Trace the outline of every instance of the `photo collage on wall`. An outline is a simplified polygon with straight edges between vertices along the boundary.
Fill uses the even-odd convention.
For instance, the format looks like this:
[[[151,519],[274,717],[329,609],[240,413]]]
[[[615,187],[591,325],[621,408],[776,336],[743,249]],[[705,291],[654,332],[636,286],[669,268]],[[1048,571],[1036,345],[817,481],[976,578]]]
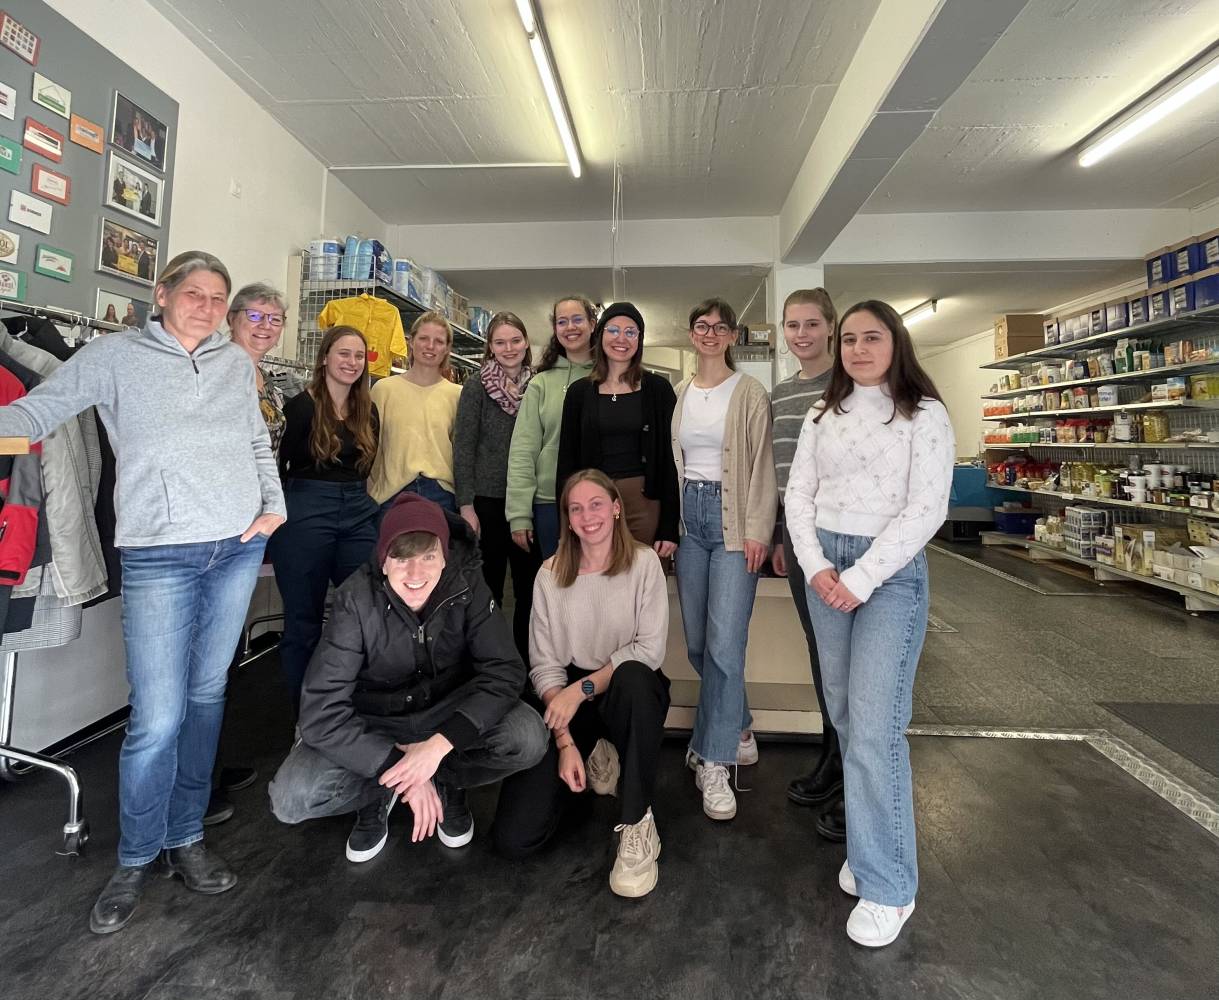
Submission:
[[[76,311],[92,312],[95,318],[127,326],[141,326],[151,311],[151,290],[161,263],[166,220],[170,127],[119,87],[76,88],[76,94],[57,73],[54,37],[43,38],[0,10],[0,182],[9,181],[7,221],[0,219],[0,312],[5,300],[54,307],[60,305],[45,291],[30,299],[30,276],[37,275],[70,285],[96,277],[96,288]],[[73,150],[88,151],[91,168],[74,182],[73,173],[81,173],[80,154]],[[67,68],[68,84],[80,80]],[[82,214],[94,224],[82,229]]]

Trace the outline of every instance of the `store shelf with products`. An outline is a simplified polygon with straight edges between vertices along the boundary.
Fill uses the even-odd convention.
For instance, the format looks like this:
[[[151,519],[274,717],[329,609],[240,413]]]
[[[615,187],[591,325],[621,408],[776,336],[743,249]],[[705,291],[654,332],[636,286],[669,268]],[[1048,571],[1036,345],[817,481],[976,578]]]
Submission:
[[[1203,361],[1159,367],[1160,368],[1062,381],[1033,384],[1019,388],[984,394],[981,398],[989,400],[1001,400],[1014,398],[1045,390],[1051,390],[1107,384],[1114,382],[1155,382],[1166,376],[1194,373],[1213,369],[1217,366],[1215,361]]]
[[[1175,582],[1133,572],[1092,559],[1076,556],[1060,548],[1025,537],[997,532],[983,532],[980,537],[983,545],[1017,547],[1025,549],[1034,559],[1047,560],[1058,560],[1090,568],[1098,582],[1132,581],[1176,593],[1185,599],[1186,609],[1191,612],[1219,612],[1219,597]]]
[[[1139,443],[1127,442],[1033,442],[1021,443],[1017,442],[987,443],[983,446],[986,451],[1016,451],[1030,449],[1051,449],[1055,448],[1074,449],[1099,449],[1154,451],[1162,449],[1190,449],[1212,451],[1219,450],[1219,443],[1193,442],[1170,442]]]
[[[1139,502],[1115,498],[1110,498],[1064,492],[990,483],[991,488],[1004,491],[1062,500],[1068,503],[1095,504],[1169,513],[1211,519],[1219,519],[1219,510],[1144,502]]]
[[[1095,414],[1104,414],[1125,411],[1178,409],[1219,409],[1219,400],[1174,399],[1170,400],[1129,403],[1106,406],[1036,411],[1032,410],[996,415],[986,415],[981,418],[989,422],[1011,422],[1046,417],[1080,417]],[[1219,361],[1211,363],[1210,367],[1219,369]]]

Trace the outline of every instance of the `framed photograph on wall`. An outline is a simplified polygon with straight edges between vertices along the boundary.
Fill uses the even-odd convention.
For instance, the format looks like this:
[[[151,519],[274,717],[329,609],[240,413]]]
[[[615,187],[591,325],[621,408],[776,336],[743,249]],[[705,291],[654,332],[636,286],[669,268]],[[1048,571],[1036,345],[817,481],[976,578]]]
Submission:
[[[32,100],[36,103],[58,115],[66,119],[70,119],[71,113],[71,92],[36,71],[33,78]]]
[[[55,162],[62,161],[64,138],[61,134],[36,120],[28,116],[25,120],[25,130],[23,134],[23,145],[27,148],[42,155]]]
[[[116,91],[111,126],[111,143],[161,172],[165,171],[168,128],[153,116]]]
[[[67,251],[44,244],[38,244],[36,248],[34,271],[38,273],[61,281],[68,282],[72,280],[74,269],[74,255]]]
[[[125,293],[98,288],[95,318],[106,321],[120,323],[126,326],[141,328],[151,312],[151,302],[130,296]]]
[[[132,230],[121,224],[102,217],[97,266],[98,271],[150,286],[154,284],[159,254],[159,240]]]
[[[35,163],[32,168],[31,183],[31,192],[61,205],[69,205],[71,196],[71,179],[66,175],[47,168],[42,163]]]
[[[162,200],[165,181],[151,172],[110,150],[105,189],[105,206],[137,217],[154,226],[161,226]]]

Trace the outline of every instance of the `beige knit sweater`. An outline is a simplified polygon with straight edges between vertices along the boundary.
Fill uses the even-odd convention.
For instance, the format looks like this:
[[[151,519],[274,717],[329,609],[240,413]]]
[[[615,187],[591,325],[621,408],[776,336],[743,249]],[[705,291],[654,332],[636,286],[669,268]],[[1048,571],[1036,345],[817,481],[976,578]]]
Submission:
[[[537,696],[553,687],[563,687],[568,684],[566,669],[571,664],[588,671],[636,660],[655,670],[660,668],[665,656],[668,630],[668,594],[659,556],[650,548],[639,546],[631,570],[611,577],[601,573],[579,575],[570,587],[559,588],[555,574],[543,565],[535,580],[530,629],[530,677]]]
[[[773,534],[778,501],[772,446],[772,428],[770,402],[764,387],[754,378],[744,375],[739,381],[730,399],[726,417],[723,446],[722,499],[722,517],[725,550],[743,551],[746,538],[769,544]],[[679,436],[686,392],[690,390],[691,378],[679,384],[672,422],[672,445],[680,483],[684,476],[683,456]]]

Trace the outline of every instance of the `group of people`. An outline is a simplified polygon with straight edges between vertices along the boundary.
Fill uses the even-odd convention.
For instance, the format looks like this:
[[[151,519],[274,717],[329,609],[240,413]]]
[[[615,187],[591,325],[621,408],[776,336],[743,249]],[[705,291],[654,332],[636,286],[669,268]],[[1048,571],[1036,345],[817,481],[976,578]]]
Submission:
[[[467,789],[503,781],[490,839],[502,855],[519,859],[548,843],[577,794],[620,795],[612,892],[638,898],[656,887],[661,844],[653,808],[670,687],[662,668],[668,632],[667,563],[674,561],[687,653],[702,682],[686,760],[710,820],[730,820],[738,810],[730,770],[759,760],[744,680],[747,636],[759,571],[767,560],[791,583],[826,729],[817,766],[788,786],[793,802],[820,807],[817,832],[848,845],[838,884],[859,900],[846,926],[852,940],[874,947],[894,941],[914,907],[917,879],[911,779],[905,730],[926,623],[929,584],[923,548],[945,517],[954,451],[951,425],[936,389],[919,365],[901,316],[883,302],[863,301],[839,318],[824,289],[795,291],[783,305],[783,337],[801,368],[772,392],[734,366],[737,317],[728,302],[711,297],[688,315],[696,372],[677,388],[643,368],[644,318],[629,301],[598,309],[581,295],[555,302],[550,340],[535,367],[524,322],[508,311],[491,318],[481,370],[459,387],[447,378],[453,331],[441,313],[423,313],[410,328],[410,369],[369,384],[366,340],[351,326],[326,331],[306,390],[286,402],[259,364],[281,337],[286,304],[275,288],[253,284],[236,293],[220,260],[193,250],[173,258],[155,285],[155,311],[142,329],[96,339],[26,398],[0,409],[0,434],[41,439],[78,411],[95,405],[115,444],[124,623],[132,711],[120,759],[120,862],[90,915],[95,933],[119,931],[132,917],[146,882],[158,867],[203,894],[231,889],[237,875],[203,843],[204,824],[233,814],[223,792],[254,781],[252,769],[224,768],[213,785],[226,679],[265,549],[285,604],[280,660],[297,724],[297,740],[269,786],[272,812],[285,823],[354,812],[345,855],[355,864],[373,859],[387,843],[390,812],[400,800],[413,811],[412,837],[459,848],[474,837]],[[511,625],[500,611],[509,571],[515,605]],[[217,331],[226,315],[232,343]]]

